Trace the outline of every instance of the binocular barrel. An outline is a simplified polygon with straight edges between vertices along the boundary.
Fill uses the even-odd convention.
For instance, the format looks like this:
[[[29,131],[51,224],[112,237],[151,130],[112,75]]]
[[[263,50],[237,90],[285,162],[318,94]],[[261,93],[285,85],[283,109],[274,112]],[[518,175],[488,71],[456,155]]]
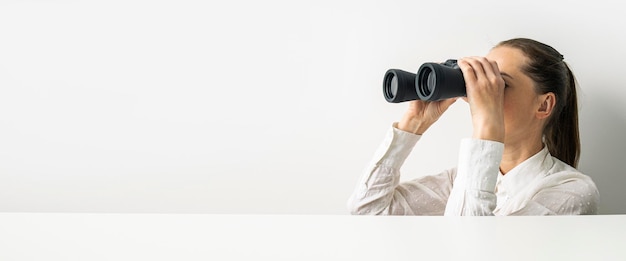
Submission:
[[[397,103],[414,100],[436,101],[454,97],[459,97],[466,96],[465,82],[462,73],[455,60],[450,59],[443,63],[423,63],[416,74],[397,69],[389,69],[385,74],[383,82],[383,91],[385,99],[391,103]]]

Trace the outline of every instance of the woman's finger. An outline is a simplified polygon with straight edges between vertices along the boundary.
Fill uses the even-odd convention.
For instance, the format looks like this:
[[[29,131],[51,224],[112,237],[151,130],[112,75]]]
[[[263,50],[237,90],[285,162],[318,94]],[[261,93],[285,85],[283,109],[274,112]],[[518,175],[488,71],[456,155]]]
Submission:
[[[472,82],[476,81],[477,76],[471,64],[464,58],[457,62],[457,64],[461,70],[463,74],[463,76],[466,82]]]
[[[485,70],[485,76],[489,83],[497,85],[499,87],[501,80],[501,76],[496,62],[494,61],[489,60],[485,57],[481,57],[477,59],[482,65]]]

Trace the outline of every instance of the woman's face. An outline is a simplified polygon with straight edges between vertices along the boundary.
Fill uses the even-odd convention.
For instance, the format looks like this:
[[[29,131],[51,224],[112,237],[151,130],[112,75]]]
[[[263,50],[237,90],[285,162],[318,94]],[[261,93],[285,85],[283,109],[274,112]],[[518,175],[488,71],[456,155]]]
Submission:
[[[486,57],[497,62],[498,67],[505,82],[504,99],[504,111],[505,143],[509,142],[522,141],[534,135],[541,137],[542,127],[542,122],[536,116],[536,111],[540,105],[539,95],[535,92],[534,83],[529,77],[522,72],[523,66],[527,63],[528,59],[519,49],[505,46],[500,46],[491,50]]]

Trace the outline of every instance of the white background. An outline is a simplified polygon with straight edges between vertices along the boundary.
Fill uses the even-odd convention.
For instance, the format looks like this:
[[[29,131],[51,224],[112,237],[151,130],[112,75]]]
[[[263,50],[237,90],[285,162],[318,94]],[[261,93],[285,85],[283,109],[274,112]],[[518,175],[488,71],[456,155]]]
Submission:
[[[624,163],[626,159],[626,119],[624,58],[626,42],[622,13],[616,1],[452,1],[169,1],[0,1],[0,212],[110,212],[308,214],[347,214],[345,204],[362,171],[393,121],[398,121],[407,104],[389,104],[382,98],[382,74],[391,67],[415,72],[421,63],[473,55],[484,55],[499,41],[514,37],[528,37],[550,44],[563,54],[579,81],[580,119],[583,151],[579,169],[592,177],[600,189],[602,214],[626,213]],[[435,173],[456,164],[458,142],[471,133],[468,105],[459,100],[425,136],[402,168],[404,180]]]

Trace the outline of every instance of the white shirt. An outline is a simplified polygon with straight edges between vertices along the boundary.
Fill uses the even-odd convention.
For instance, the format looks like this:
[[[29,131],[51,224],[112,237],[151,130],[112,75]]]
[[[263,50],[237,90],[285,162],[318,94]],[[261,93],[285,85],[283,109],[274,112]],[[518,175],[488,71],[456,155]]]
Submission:
[[[504,148],[503,143],[493,141],[473,139],[462,139],[457,167],[446,170],[436,175],[421,177],[410,181],[400,182],[400,168],[421,136],[399,130],[394,124],[377,150],[372,162],[368,165],[348,202],[348,207],[352,214],[409,215],[565,215],[596,214],[599,201],[599,193],[592,179],[565,163],[550,155],[546,147],[514,168],[504,175],[500,172],[499,167]]]

